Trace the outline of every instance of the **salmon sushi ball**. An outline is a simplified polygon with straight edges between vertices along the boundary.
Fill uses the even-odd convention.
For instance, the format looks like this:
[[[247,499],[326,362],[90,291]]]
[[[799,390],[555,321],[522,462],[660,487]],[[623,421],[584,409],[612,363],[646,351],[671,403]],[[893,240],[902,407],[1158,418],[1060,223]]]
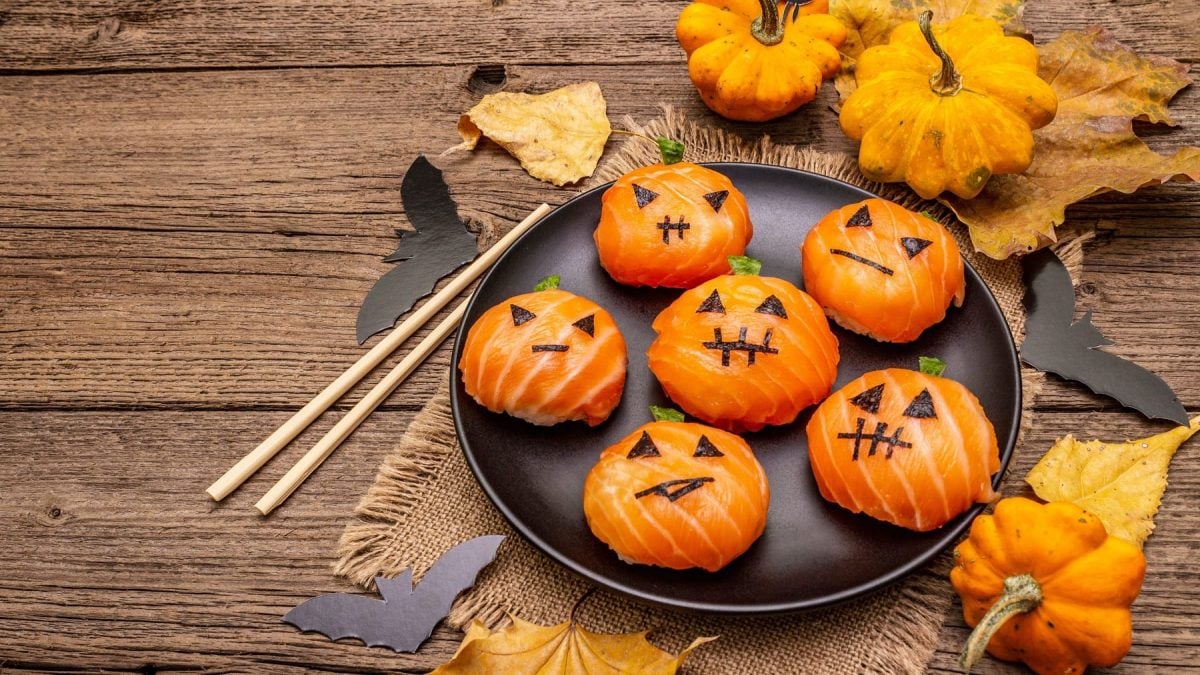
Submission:
[[[610,314],[591,300],[555,287],[511,297],[485,311],[469,329],[458,365],[466,393],[491,411],[506,413],[537,425],[551,425],[566,421],[582,421],[593,427],[608,418],[621,399],[627,370],[627,353],[624,339]]]
[[[802,246],[802,265],[805,288],[833,320],[844,328],[884,342],[905,343],[914,341],[927,329],[944,319],[950,305],[961,306],[965,296],[964,263],[954,238],[941,224],[932,219],[882,199],[870,199],[834,210],[811,229]]]

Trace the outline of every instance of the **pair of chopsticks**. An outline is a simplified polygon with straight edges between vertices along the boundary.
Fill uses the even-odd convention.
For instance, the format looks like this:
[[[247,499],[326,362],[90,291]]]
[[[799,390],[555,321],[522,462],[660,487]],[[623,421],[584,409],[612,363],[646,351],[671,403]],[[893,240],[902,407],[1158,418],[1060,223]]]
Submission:
[[[276,455],[330,406],[385,359],[497,260],[516,241],[551,209],[547,204],[542,204],[417,310],[254,449],[206,489],[206,493],[215,501],[221,501]],[[267,515],[286,500],[300,485],[453,331],[461,323],[469,296],[443,320],[276,483],[254,506],[263,515]]]

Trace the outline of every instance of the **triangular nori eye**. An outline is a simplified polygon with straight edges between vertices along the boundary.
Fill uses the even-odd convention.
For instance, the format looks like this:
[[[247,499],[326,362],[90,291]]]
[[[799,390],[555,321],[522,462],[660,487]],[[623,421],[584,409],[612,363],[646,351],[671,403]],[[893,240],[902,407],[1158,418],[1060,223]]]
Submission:
[[[846,227],[871,227],[873,224],[867,205],[863,205],[859,210],[854,213],[848,221]]]
[[[715,212],[719,212],[721,209],[729,194],[729,190],[723,190],[705,194],[704,199],[708,202]]]
[[[571,324],[592,337],[594,337],[594,320],[595,314],[592,314]]]
[[[774,295],[770,295],[754,310],[758,313],[771,314],[785,319],[789,318],[781,301]]]
[[[639,208],[643,208],[659,196],[659,194],[634,183],[633,188],[636,201]]]
[[[694,457],[721,457],[725,455],[710,441],[706,435],[701,435],[697,445]]]
[[[924,419],[935,419],[937,417],[932,399],[928,389],[923,389],[912,401],[903,413],[905,417]]]
[[[873,414],[878,413],[883,392],[884,385],[880,384],[865,391],[850,399],[849,402],[854,405],[865,411]]]
[[[646,457],[660,457],[661,455],[657,447],[647,432],[644,430],[642,435],[634,446],[627,455],[627,459],[634,459]]]
[[[714,313],[725,314],[725,309],[718,292],[715,288],[712,293],[703,301],[696,311],[699,313],[705,313],[709,312]]]
[[[901,242],[910,260],[927,248],[932,245],[933,241],[912,237],[902,237]]]
[[[535,318],[535,314],[525,309],[514,304],[510,304],[510,308],[514,325],[519,326]]]

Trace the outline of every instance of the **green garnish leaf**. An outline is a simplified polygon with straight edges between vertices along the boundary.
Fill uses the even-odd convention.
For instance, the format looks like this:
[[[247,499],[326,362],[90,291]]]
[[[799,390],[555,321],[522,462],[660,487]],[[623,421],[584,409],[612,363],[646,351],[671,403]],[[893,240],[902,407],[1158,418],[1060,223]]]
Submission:
[[[933,376],[941,376],[946,368],[946,362],[935,357],[919,356],[919,370],[921,373]]]
[[[652,415],[655,421],[683,422],[685,418],[683,413],[673,408],[650,405],[649,407]]]
[[[743,275],[754,276],[760,273],[762,266],[762,262],[754,258],[747,256],[728,256],[727,259],[735,275]]]
[[[561,275],[556,274],[545,277],[535,285],[533,290],[536,292],[558,288],[561,280]]]
[[[683,143],[663,136],[659,136],[654,139],[658,146],[662,159],[663,165],[668,165],[682,161],[685,147]]]

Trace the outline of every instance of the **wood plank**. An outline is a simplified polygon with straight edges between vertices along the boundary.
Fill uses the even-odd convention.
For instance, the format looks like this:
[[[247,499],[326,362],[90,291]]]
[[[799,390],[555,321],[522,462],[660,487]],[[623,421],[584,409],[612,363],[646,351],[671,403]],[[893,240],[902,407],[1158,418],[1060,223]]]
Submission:
[[[278,618],[298,602],[317,593],[352,590],[329,574],[334,548],[355,503],[371,482],[376,466],[412,417],[411,411],[380,411],[272,517],[263,519],[251,510],[255,499],[324,429],[316,428],[226,502],[217,506],[203,497],[203,487],[283,415],[276,412],[193,411],[77,412],[0,412],[0,435],[13,449],[0,464],[0,484],[7,488],[0,506],[0,627],[0,659],[6,671],[84,668],[135,670],[150,664],[161,670],[212,669],[216,672],[279,672],[305,666],[341,672],[426,669],[451,653],[460,635],[445,629],[419,654],[407,656],[297,633]],[[1165,671],[1190,665],[1200,654],[1200,632],[1194,619],[1200,605],[1192,563],[1200,521],[1188,497],[1200,488],[1200,441],[1192,441],[1177,456],[1156,532],[1146,548],[1151,570],[1135,609],[1136,645],[1126,664],[1115,672],[1134,672],[1153,666]],[[1122,438],[1150,433],[1155,427],[1127,413],[1047,413],[1021,449],[1010,475],[1021,476],[1053,438],[1069,430],[1086,437]],[[936,668],[945,670],[961,627],[952,622],[944,631]]]
[[[673,24],[684,2],[645,2],[641,0],[609,0],[580,5],[562,0],[394,0],[350,3],[225,0],[198,5],[187,0],[135,3],[118,0],[59,1],[0,4],[0,64],[9,71],[78,69],[189,68],[342,65],[436,65],[493,62],[512,64],[681,64],[684,56],[673,36]],[[1114,4],[1105,0],[1032,4],[1026,13],[1026,22],[1043,42],[1064,31],[1101,21],[1122,41],[1152,53],[1197,62],[1200,52],[1193,29],[1200,17],[1200,6],[1184,1],[1150,0]]]
[[[0,596],[0,667],[5,671],[85,668],[191,670],[214,668],[234,672],[284,672],[302,667],[349,672],[410,671],[430,665],[429,657],[404,655],[299,633],[278,620],[287,610],[313,594],[355,590],[330,574],[337,542],[357,500],[373,480],[376,467],[412,418],[413,411],[379,411],[272,517],[262,518],[251,508],[255,500],[332,422],[324,419],[229,499],[216,505],[203,494],[204,487],[286,415],[267,413],[171,412],[0,413],[0,434],[14,449],[0,465],[0,483],[7,487],[0,514]],[[444,629],[432,643],[440,654],[451,653],[461,635]]]

